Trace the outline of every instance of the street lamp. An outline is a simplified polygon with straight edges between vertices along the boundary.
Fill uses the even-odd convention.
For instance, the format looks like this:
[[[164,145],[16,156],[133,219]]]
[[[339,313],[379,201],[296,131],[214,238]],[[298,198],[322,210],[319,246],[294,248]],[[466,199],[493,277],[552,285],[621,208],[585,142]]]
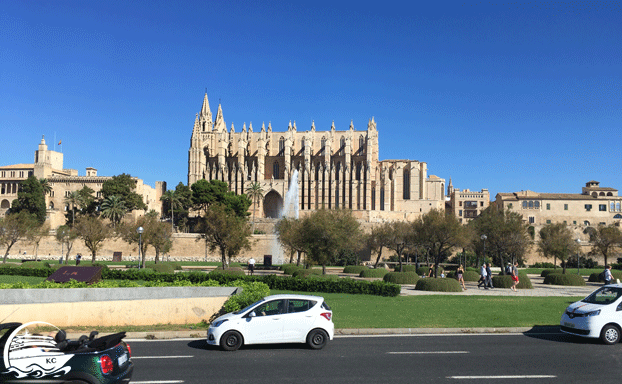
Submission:
[[[580,276],[580,253],[581,239],[576,239],[576,241],[579,247],[578,246],[577,253],[577,272]]]
[[[137,229],[137,233],[139,234],[139,251],[138,249],[139,255],[139,260],[138,267],[139,269],[141,268],[142,252],[141,254],[142,244],[142,234],[144,231],[143,227],[141,226],[140,225]]]
[[[483,242],[483,258],[484,258],[483,262],[485,262],[485,248],[487,236],[484,233],[483,235],[482,233],[481,238]]]

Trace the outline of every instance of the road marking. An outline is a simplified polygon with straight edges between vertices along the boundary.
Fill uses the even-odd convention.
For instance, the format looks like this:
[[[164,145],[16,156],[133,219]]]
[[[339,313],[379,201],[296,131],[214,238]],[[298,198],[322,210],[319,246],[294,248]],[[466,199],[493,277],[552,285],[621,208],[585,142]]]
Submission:
[[[176,341],[191,341],[206,340],[206,338],[205,337],[201,337],[199,338],[180,338],[160,339],[149,339],[151,340],[145,339],[124,339],[124,341],[129,342],[135,343],[138,342],[155,342]]]
[[[533,379],[552,378],[556,378],[556,375],[502,375],[498,376],[449,376],[446,378],[453,379]]]
[[[136,357],[132,356],[131,359],[164,359],[183,358],[191,358],[195,356],[190,355],[186,355],[184,356],[138,356]]]
[[[521,333],[499,332],[498,333],[490,332],[488,333],[484,332],[482,333],[438,333],[420,334],[414,333],[392,334],[377,334],[367,335],[363,334],[343,335],[334,335],[334,338],[363,338],[386,337],[432,337],[453,336],[451,337],[460,336],[518,336],[525,335],[525,333]],[[527,335],[550,335],[554,333],[530,333]]]
[[[181,380],[171,380],[169,381],[132,381],[133,384],[169,384],[182,383],[185,381]]]
[[[466,354],[470,352],[468,351],[409,351],[405,352],[387,352],[387,354]]]

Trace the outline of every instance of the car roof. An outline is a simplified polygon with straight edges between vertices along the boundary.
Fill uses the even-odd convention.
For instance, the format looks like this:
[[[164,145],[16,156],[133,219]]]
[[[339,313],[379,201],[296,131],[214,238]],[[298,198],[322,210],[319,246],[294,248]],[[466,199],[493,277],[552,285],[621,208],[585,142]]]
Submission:
[[[268,301],[269,300],[284,299],[301,300],[305,300],[324,301],[324,298],[319,296],[308,295],[292,294],[276,294],[278,295],[273,295],[265,297],[264,300]]]

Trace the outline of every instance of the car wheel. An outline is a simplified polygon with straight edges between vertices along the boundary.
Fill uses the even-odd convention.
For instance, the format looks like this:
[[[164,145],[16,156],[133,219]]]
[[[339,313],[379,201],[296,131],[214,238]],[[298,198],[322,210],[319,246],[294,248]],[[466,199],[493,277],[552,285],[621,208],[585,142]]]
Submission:
[[[601,334],[601,340],[606,344],[610,345],[615,344],[619,342],[621,337],[620,330],[617,326],[613,325],[607,325],[602,329]]]
[[[310,348],[315,349],[320,349],[324,347],[329,339],[328,334],[324,330],[320,329],[314,329],[308,334],[307,339],[307,344]]]
[[[240,348],[243,343],[243,339],[241,334],[236,331],[227,331],[221,338],[220,344],[223,349],[227,351],[234,351]]]

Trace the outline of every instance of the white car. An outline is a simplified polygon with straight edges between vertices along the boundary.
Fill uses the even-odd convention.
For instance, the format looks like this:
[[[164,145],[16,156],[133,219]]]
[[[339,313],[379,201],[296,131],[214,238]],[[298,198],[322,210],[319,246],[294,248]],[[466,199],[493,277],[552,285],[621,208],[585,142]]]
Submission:
[[[615,344],[620,341],[622,334],[622,284],[604,285],[603,286],[582,300],[574,303],[567,307],[562,316],[560,323],[562,332],[589,338],[600,338],[605,344]]]
[[[239,311],[224,315],[214,320],[208,329],[207,338],[207,343],[211,345],[220,345],[224,350],[235,351],[243,345],[280,343],[307,343],[310,348],[321,349],[334,335],[334,325],[332,321],[332,311],[323,298],[318,296],[296,295],[283,294],[270,296],[264,298]]]

